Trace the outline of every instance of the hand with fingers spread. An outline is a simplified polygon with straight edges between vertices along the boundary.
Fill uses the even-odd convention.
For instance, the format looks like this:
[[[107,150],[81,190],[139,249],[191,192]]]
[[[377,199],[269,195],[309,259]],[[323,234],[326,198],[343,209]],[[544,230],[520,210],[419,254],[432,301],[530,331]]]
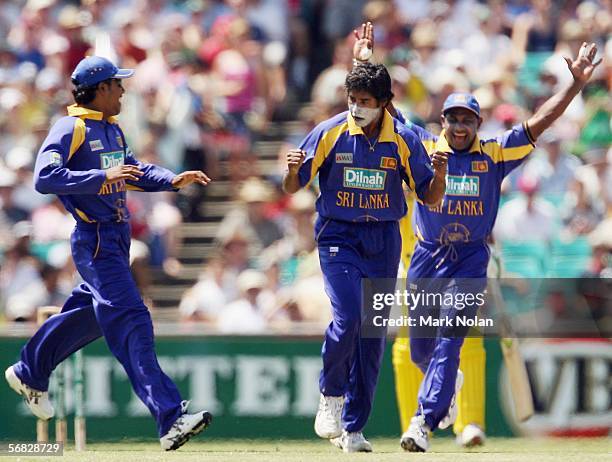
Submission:
[[[119,165],[105,170],[106,176],[105,184],[112,184],[121,181],[138,181],[143,174],[143,173],[138,167],[133,165],[126,164],[124,165]]]
[[[373,26],[372,22],[362,23],[360,32],[356,29],[353,31],[356,41],[353,47],[353,58],[361,62],[367,62],[372,54],[374,45]]]
[[[602,62],[601,58],[596,62],[593,61],[597,53],[597,47],[595,43],[589,43],[583,42],[576,59],[572,61],[569,57],[564,57],[564,58],[573,77],[575,82],[584,85],[591,77],[596,67]]]
[[[175,176],[172,182],[172,186],[179,189],[187,186],[191,184],[196,183],[205,186],[209,184],[211,180],[204,172],[199,170],[193,171],[186,171],[179,174]]]

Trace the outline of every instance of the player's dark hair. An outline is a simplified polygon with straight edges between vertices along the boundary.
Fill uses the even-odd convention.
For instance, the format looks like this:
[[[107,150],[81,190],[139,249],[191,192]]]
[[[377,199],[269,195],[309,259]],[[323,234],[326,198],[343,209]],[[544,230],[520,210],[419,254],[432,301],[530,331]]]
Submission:
[[[76,103],[80,105],[85,104],[92,102],[95,98],[96,92],[100,84],[105,83],[110,84],[112,79],[108,79],[91,86],[76,86],[72,91],[73,96]]]
[[[364,63],[353,67],[347,76],[345,82],[345,88],[347,92],[354,91],[366,91],[376,98],[377,102],[383,99],[391,100],[394,96],[391,90],[391,78],[385,66],[381,64]]]

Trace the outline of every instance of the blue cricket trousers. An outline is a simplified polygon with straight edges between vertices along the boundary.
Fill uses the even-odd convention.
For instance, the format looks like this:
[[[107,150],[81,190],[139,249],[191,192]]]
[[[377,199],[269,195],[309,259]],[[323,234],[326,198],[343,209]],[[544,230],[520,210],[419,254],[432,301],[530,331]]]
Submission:
[[[319,218],[315,228],[326,292],[331,302],[333,319],[326,331],[322,351],[323,367],[319,381],[320,392],[326,396],[345,396],[345,402],[342,419],[344,429],[350,432],[361,431],[367,422],[371,409],[386,340],[384,335],[373,338],[362,337],[362,278],[391,278],[396,279],[401,249],[401,239],[397,222],[376,222],[356,223]]]
[[[181,414],[181,395],[172,380],[164,374],[159,365],[155,354],[153,325],[149,312],[140,295],[130,272],[129,263],[130,231],[128,223],[109,223],[89,224],[79,222],[71,237],[72,253],[76,267],[84,282],[75,288],[63,307],[61,313],[48,319],[22,349],[21,359],[14,368],[17,376],[30,387],[44,391],[48,389],[50,375],[57,365],[74,352],[100,337],[104,337],[109,348],[125,369],[134,390],[156,419],[159,436],[167,433],[174,422]]]
[[[455,294],[482,291],[486,286],[486,274],[489,257],[489,249],[484,241],[473,242],[464,244],[453,244],[443,245],[419,241],[416,246],[408,273],[408,285],[427,291],[434,287],[434,292]],[[425,375],[419,390],[417,415],[424,415],[426,424],[432,429],[436,429],[439,423],[447,414],[454,393],[460,353],[467,329],[453,329],[441,327],[434,336],[425,336],[413,335],[411,328],[410,347],[412,360]],[[475,307],[458,310],[452,309],[439,310],[436,314],[448,317],[452,317],[459,314],[463,316],[475,316],[477,311]],[[431,307],[417,307],[413,314],[431,312]],[[445,281],[439,283],[440,278]]]

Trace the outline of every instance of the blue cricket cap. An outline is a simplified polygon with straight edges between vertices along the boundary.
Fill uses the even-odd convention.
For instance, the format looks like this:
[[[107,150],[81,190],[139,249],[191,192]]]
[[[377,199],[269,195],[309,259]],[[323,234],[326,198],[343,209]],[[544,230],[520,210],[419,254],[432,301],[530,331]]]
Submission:
[[[471,94],[467,93],[451,93],[446,99],[444,103],[442,112],[445,113],[449,110],[453,108],[464,108],[470,110],[478,116],[480,116],[480,107],[478,102],[475,97]]]
[[[80,61],[74,70],[71,77],[72,83],[78,87],[89,87],[108,79],[115,78],[121,79],[131,77],[134,73],[134,69],[121,69],[116,66],[109,60],[103,57],[97,56],[90,56]]]

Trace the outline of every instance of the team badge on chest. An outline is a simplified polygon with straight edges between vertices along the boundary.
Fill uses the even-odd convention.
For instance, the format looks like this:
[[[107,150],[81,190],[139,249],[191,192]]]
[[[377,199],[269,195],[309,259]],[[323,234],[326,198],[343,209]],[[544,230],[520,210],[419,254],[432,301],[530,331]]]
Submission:
[[[381,160],[380,167],[384,169],[393,169],[393,170],[397,168],[397,159],[390,157],[381,157]]]
[[[488,165],[487,161],[473,161],[471,162],[472,172],[482,173],[487,172],[488,172]]]

